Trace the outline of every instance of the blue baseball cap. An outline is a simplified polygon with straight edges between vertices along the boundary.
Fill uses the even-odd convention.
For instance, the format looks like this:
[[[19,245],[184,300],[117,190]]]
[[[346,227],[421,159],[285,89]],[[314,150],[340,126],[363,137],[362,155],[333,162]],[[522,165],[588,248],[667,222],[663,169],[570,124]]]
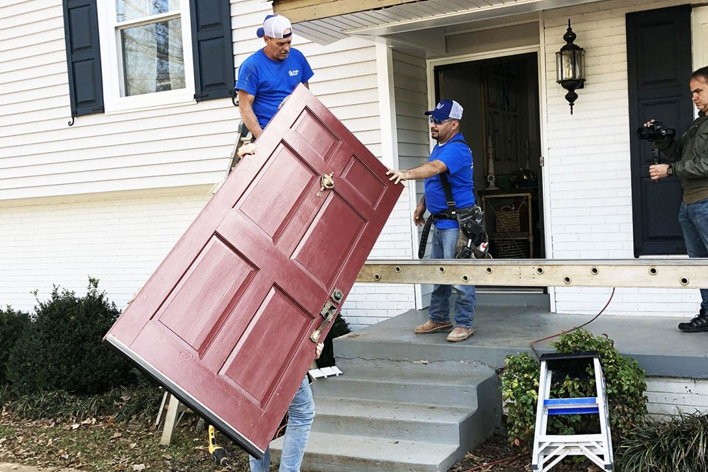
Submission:
[[[462,118],[463,108],[459,103],[453,100],[441,100],[436,106],[434,110],[426,111],[424,115],[430,115],[441,121],[446,120],[451,118],[459,120]]]
[[[257,37],[262,37],[267,36],[271,38],[281,39],[290,37],[292,34],[292,29],[291,22],[286,17],[279,15],[267,15],[263,23],[262,27],[258,28],[257,33]]]

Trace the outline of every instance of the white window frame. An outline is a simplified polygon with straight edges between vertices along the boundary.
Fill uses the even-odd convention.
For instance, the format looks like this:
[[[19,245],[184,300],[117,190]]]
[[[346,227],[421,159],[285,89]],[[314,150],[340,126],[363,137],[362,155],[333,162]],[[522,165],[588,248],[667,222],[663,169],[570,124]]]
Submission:
[[[181,89],[129,96],[122,96],[121,90],[122,74],[122,52],[120,48],[120,31],[117,27],[115,1],[98,1],[98,15],[104,102],[105,113],[109,114],[135,110],[166,107],[195,103],[194,95],[195,89],[194,68],[192,46],[192,36],[190,16],[190,0],[182,0],[179,13],[174,12],[151,16],[148,20],[144,19],[124,22],[120,25],[137,26],[148,23],[152,23],[157,19],[171,19],[179,16],[181,20],[185,78],[185,88]]]

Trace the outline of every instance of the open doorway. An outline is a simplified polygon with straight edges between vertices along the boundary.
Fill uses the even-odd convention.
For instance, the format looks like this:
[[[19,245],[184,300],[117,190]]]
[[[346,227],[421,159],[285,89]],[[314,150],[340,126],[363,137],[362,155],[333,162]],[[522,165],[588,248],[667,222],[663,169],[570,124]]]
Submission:
[[[436,66],[434,70],[436,102],[442,98],[457,100],[465,109],[460,129],[473,153],[475,187],[479,201],[485,212],[485,225],[490,237],[490,252],[494,258],[545,258],[540,158],[541,153],[538,72],[537,53],[519,55]]]
[[[464,108],[464,118],[461,122],[461,131],[473,152],[475,189],[485,212],[485,223],[490,235],[492,256],[496,258],[544,258],[543,223],[540,158],[541,154],[537,60],[536,53],[513,56],[434,67],[436,101],[443,98],[457,100]]]

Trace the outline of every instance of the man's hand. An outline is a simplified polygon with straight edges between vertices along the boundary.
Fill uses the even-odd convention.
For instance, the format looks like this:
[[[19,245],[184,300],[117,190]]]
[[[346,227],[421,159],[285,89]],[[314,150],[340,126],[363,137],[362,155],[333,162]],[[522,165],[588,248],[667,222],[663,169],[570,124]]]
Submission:
[[[388,179],[391,181],[394,181],[395,184],[409,179],[408,178],[407,171],[403,170],[399,170],[389,169],[386,174],[392,176]]]
[[[324,347],[324,343],[323,342],[316,344],[316,359],[319,359],[322,353]]]
[[[668,177],[668,173],[667,170],[669,166],[668,164],[658,164],[649,166],[649,171],[651,180],[657,181],[657,180]]]
[[[426,210],[425,206],[421,207],[419,204],[414,211],[413,217],[415,226],[422,226],[426,223],[425,222],[424,214]]]
[[[249,143],[240,147],[237,152],[238,156],[243,159],[246,155],[254,155],[256,152],[256,144],[254,143]]]

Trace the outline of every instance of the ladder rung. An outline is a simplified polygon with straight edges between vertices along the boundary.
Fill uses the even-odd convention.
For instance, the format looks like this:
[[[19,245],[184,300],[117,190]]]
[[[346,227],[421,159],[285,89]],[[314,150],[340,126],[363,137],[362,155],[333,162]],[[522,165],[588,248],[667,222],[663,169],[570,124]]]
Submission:
[[[548,399],[544,399],[544,406],[551,408],[553,407],[578,406],[598,405],[597,397],[583,397],[581,398],[564,398]]]
[[[572,408],[554,409],[548,410],[548,415],[551,416],[565,415],[578,414],[599,414],[599,408],[595,407],[589,407],[587,408]]]
[[[581,398],[569,398],[547,399],[544,400],[544,405],[549,416],[577,414],[599,414],[599,407],[596,397],[585,397]]]

